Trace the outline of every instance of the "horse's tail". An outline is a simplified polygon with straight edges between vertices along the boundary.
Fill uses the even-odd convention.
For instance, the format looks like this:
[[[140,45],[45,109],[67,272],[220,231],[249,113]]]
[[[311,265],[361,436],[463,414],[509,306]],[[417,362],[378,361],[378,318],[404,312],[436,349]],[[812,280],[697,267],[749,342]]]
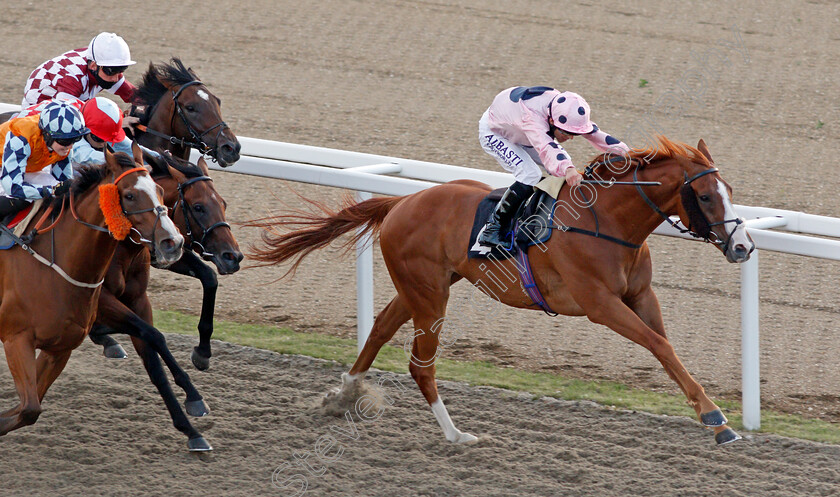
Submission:
[[[350,198],[346,199],[341,209],[336,212],[319,202],[307,199],[303,199],[319,211],[315,213],[298,211],[284,215],[273,216],[245,223],[245,226],[265,228],[261,236],[263,247],[251,246],[251,253],[247,256],[252,260],[258,262],[257,267],[277,264],[294,259],[292,266],[283,276],[293,274],[304,258],[312,252],[324,247],[337,238],[353,230],[358,229],[341,247],[347,253],[355,243],[367,234],[377,234],[386,216],[392,208],[406,197],[378,197],[356,203]]]

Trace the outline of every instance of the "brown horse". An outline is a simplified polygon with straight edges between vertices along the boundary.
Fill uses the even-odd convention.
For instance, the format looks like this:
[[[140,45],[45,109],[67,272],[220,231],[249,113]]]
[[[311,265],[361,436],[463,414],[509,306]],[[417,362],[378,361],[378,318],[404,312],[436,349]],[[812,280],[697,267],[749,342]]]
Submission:
[[[621,168],[614,168],[603,155],[591,163],[590,172],[596,163],[609,168],[615,178],[661,182],[661,186],[617,187],[591,187],[585,196],[579,187],[561,189],[554,219],[558,225],[605,235],[596,237],[577,232],[555,233],[540,250],[530,249],[534,280],[551,310],[569,316],[587,316],[590,320],[606,326],[651,351],[682,390],[703,424],[714,428],[717,443],[727,443],[741,438],[726,425],[727,419],[688,372],[667,339],[658,301],[651,287],[652,267],[646,239],[667,215],[678,214],[683,223],[703,233],[733,262],[745,262],[755,246],[732,208],[730,187],[722,180],[702,139],[696,148],[662,139],[656,149],[634,150]],[[270,228],[286,224],[302,228],[283,234],[270,229],[262,234],[267,247],[255,251],[254,259],[270,264],[297,258],[291,272],[308,253],[353,230],[364,227],[353,239],[378,230],[382,253],[398,295],[378,315],[363,350],[344,379],[339,395],[350,395],[356,382],[362,381],[381,347],[390,340],[401,325],[413,318],[415,331],[409,370],[429,404],[448,441],[469,442],[477,438],[456,429],[437,391],[434,365],[451,285],[464,277],[499,302],[515,307],[534,309],[534,303],[519,284],[505,284],[501,278],[488,277],[487,260],[467,258],[470,233],[477,206],[491,188],[474,181],[455,181],[403,197],[376,198],[348,206],[336,213],[319,206],[327,215],[300,214],[257,220],[250,225]],[[510,259],[493,264],[497,273],[518,274],[514,261]],[[579,214],[572,209],[584,197],[590,199]]]
[[[81,343],[94,321],[102,282],[118,243],[106,226],[106,216],[100,206],[100,190],[106,191],[116,183],[117,197],[111,197],[109,229],[126,222],[119,214],[120,208],[135,232],[150,243],[160,260],[170,263],[182,256],[183,239],[166,213],[159,190],[142,164],[139,147],[134,146],[135,157],[106,152],[106,163],[103,167],[83,169],[73,181],[70,194],[53,202],[53,211],[67,205],[71,214],[59,215],[51,234],[38,236],[26,247],[17,246],[0,254],[0,336],[20,400],[19,405],[0,414],[0,435],[35,422],[41,413],[41,402],[48,389],[64,368],[72,351]],[[42,349],[36,360],[35,349]]]
[[[108,333],[134,331],[132,342],[150,377],[162,397],[176,428],[189,437],[188,446],[191,451],[205,451],[213,449],[191,424],[180,407],[153,348],[149,348],[137,335],[149,337],[146,341],[157,340],[162,344],[157,348],[165,348],[165,338],[153,325],[152,307],[147,292],[151,262],[150,252],[145,246],[128,240],[119,244],[107,274],[103,290],[100,295],[97,320],[90,332],[90,337],[95,343],[104,344]],[[225,202],[215,189],[205,161],[201,157],[196,165],[175,158],[165,152],[160,159],[147,155],[146,159],[152,167],[152,177],[163,190],[164,203],[180,232],[184,235],[186,246],[203,254],[209,254],[221,274],[237,269],[242,256],[237,243],[225,218]],[[161,356],[171,372],[176,384],[184,390],[187,396],[185,406],[188,414],[195,416],[205,416],[209,411],[201,396],[193,386],[186,374],[169,354]],[[206,340],[209,349],[209,335]]]
[[[169,64],[150,65],[136,91],[135,104],[145,108],[139,116],[142,127],[137,135],[139,143],[154,150],[169,149],[177,158],[188,159],[190,149],[194,148],[203,154],[209,155],[223,167],[230,166],[238,160],[241,146],[236,137],[222,118],[220,106],[221,100],[211,93],[191,69],[184,66],[180,59],[174,57]]]
[[[137,134],[141,144],[156,150],[168,150],[179,159],[188,160],[191,147],[212,157],[226,168],[239,159],[240,145],[236,137],[222,119],[219,99],[206,88],[191,69],[186,68],[178,58],[173,58],[170,64],[150,65],[136,93],[136,104],[143,106],[143,112],[139,114],[144,131]],[[243,256],[231,237],[208,236],[218,227],[218,211],[203,211],[204,205],[198,202],[195,209],[190,209],[183,227],[191,240],[189,248],[180,260],[165,269],[194,278],[201,282],[203,295],[198,327],[200,338],[198,346],[194,347],[191,359],[196,369],[205,370],[209,368],[212,354],[210,340],[212,335],[218,277],[202,259],[213,261],[220,276],[237,272]],[[107,334],[119,331],[98,326],[91,331],[91,339],[102,346],[106,357],[125,358],[125,352],[115,339]],[[207,190],[203,179],[190,195]],[[176,209],[172,217],[185,216],[186,209]],[[195,236],[189,236],[189,231],[196,231]],[[136,282],[145,288],[146,282]],[[193,204],[182,203],[182,207]],[[209,172],[203,175],[209,179]]]

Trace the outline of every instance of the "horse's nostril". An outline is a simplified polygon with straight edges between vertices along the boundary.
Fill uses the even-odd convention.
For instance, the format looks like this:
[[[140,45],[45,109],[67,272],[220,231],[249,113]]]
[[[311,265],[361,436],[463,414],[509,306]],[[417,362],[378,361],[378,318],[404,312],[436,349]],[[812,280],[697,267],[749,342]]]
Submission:
[[[745,254],[747,251],[746,247],[742,244],[737,244],[734,248],[735,252],[740,255]]]

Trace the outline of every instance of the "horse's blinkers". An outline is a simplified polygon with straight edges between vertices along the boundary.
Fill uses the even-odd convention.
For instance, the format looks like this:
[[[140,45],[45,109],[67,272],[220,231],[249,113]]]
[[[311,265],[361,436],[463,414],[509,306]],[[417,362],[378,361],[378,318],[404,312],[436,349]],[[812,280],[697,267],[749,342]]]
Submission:
[[[688,218],[688,229],[695,233],[701,238],[708,239],[711,231],[711,227],[706,217],[701,210],[695,192],[689,183],[685,183],[680,190],[681,201]]]

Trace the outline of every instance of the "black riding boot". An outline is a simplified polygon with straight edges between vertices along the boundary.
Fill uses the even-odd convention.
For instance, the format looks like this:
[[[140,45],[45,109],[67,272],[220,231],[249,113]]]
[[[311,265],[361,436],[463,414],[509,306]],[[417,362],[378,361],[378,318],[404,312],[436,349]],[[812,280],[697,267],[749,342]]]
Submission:
[[[517,181],[507,189],[491,215],[478,241],[481,245],[488,246],[497,246],[505,244],[505,239],[510,228],[511,222],[514,216],[523,202],[534,192],[533,187]]]
[[[11,197],[0,196],[0,223],[5,224],[6,218],[18,212],[28,205],[30,201]]]

